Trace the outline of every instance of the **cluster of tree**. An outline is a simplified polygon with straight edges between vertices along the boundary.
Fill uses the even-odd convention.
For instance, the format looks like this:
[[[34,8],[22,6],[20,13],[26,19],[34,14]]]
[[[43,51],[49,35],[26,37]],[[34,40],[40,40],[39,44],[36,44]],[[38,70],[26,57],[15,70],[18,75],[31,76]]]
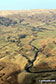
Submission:
[[[28,35],[24,34],[21,34],[23,35],[19,35],[20,40],[21,39],[26,37]]]
[[[8,26],[12,25],[17,24],[17,21],[12,21],[14,20],[4,17],[0,17],[0,25]]]

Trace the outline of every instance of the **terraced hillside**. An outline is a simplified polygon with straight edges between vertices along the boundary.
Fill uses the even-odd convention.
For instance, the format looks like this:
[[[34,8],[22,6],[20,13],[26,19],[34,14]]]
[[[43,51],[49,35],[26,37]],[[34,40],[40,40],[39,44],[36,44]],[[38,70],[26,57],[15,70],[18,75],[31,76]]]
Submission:
[[[40,80],[42,79],[53,80],[51,79],[56,80],[56,9],[54,10],[30,10],[26,11],[22,10],[23,11],[0,11],[0,84],[41,84]],[[55,84],[55,82],[53,83]],[[47,84],[46,82],[45,84]]]

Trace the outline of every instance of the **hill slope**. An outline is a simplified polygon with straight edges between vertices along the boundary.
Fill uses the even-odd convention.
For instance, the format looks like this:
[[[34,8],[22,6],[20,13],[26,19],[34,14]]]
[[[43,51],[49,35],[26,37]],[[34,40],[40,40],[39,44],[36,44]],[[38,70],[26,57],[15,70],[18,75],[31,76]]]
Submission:
[[[56,9],[52,10],[33,10],[23,11],[25,10],[17,11],[0,11],[0,60],[2,64],[1,63],[1,68],[5,62],[6,71],[7,71],[8,67],[10,68],[10,73],[8,71],[8,75],[9,74],[15,73],[14,69],[16,65],[19,68],[16,68],[16,72],[18,71],[19,71],[15,77],[13,74],[13,76],[7,80],[6,78],[4,81],[1,82],[1,83],[5,84],[5,80],[6,81],[7,81],[6,83],[8,84],[14,84],[16,80],[17,82],[17,84],[20,84],[18,83],[25,84],[37,84],[37,82],[39,82],[38,84],[42,84],[39,81],[39,80],[43,78],[44,79],[56,79],[56,72],[51,72],[53,73],[49,72],[50,73],[46,72],[45,74],[41,73],[36,74],[34,73],[29,73],[32,72],[37,72],[47,70],[55,70],[56,68]],[[3,72],[3,68],[1,69],[0,70],[0,74],[2,73],[6,72],[5,71]],[[17,79],[14,81],[13,80],[15,79],[11,78],[13,77]],[[8,82],[8,81],[12,80],[13,82]],[[1,81],[1,77],[0,76],[0,81]],[[12,67],[13,66],[13,70],[12,68],[11,70]],[[7,62],[7,66],[6,64]],[[10,63],[10,67],[9,65]],[[18,74],[18,78],[17,76]],[[25,79],[26,77],[26,81]],[[30,77],[30,81],[29,79]],[[11,71],[12,70],[12,73]]]

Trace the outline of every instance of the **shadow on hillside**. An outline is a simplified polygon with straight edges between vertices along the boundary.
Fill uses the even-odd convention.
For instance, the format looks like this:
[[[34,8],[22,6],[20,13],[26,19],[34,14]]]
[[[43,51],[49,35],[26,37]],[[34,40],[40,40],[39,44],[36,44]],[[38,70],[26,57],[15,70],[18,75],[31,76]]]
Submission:
[[[15,64],[8,62],[0,62],[0,84],[19,84],[18,81],[18,74],[21,73],[21,70],[19,66]]]
[[[41,84],[40,80],[43,79],[44,80],[44,79],[51,80],[51,79],[54,79],[55,80],[56,79],[56,71],[53,71],[51,72],[52,69],[50,68],[47,63],[44,63],[44,62],[36,66],[37,69],[35,69],[35,71],[40,73],[32,73],[32,74],[28,74],[25,77],[23,81],[22,84]],[[48,70],[50,70],[49,73]],[[44,72],[46,70],[46,72]],[[42,71],[44,71],[42,72]],[[48,84],[50,84],[48,83]],[[33,70],[33,69],[32,69]],[[52,84],[52,83],[51,83]],[[55,84],[55,83],[54,84]]]
[[[3,79],[3,77],[1,78],[0,76],[0,84],[19,84],[17,79],[18,77],[16,73],[12,75],[10,74],[11,75],[7,78]]]

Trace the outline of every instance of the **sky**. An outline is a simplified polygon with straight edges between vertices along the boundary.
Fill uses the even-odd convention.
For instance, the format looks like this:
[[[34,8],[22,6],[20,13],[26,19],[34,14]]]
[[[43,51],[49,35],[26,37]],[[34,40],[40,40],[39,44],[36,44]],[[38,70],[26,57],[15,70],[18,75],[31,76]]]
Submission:
[[[56,0],[0,0],[0,10],[23,10],[36,9],[55,9],[56,7]]]

